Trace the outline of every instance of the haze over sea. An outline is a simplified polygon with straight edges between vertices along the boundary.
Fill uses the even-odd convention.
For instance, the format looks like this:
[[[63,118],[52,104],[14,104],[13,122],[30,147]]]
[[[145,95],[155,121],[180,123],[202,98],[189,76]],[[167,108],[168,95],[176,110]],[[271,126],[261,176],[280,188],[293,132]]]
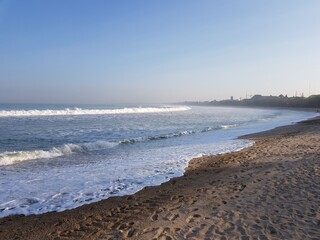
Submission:
[[[146,186],[157,185],[171,178],[182,175],[185,167],[191,158],[207,154],[215,154],[239,150],[253,143],[246,140],[237,140],[236,137],[245,134],[260,131],[312,117],[315,113],[302,112],[285,110],[213,107],[192,107],[176,105],[157,105],[72,106],[68,105],[0,105],[0,217],[15,214],[36,214],[52,211],[60,211],[114,196],[131,194]]]

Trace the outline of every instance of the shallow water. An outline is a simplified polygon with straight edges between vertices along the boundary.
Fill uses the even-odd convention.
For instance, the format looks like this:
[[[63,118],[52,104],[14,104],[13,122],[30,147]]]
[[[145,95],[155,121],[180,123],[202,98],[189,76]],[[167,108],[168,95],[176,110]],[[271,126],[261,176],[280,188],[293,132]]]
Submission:
[[[285,110],[209,107],[163,106],[63,106],[27,105],[0,105],[0,217],[15,214],[36,214],[52,211],[61,211],[117,195],[131,194],[146,186],[159,184],[173,177],[182,175],[185,167],[191,158],[207,154],[214,154],[239,150],[253,143],[246,140],[233,140],[238,136],[268,129],[312,117],[315,113],[300,112]]]

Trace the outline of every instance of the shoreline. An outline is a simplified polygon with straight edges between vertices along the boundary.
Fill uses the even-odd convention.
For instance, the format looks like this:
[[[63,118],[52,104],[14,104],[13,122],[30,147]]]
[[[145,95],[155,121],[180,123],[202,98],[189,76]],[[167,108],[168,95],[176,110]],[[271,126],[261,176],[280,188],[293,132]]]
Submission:
[[[312,215],[315,221],[309,219],[303,225],[308,225],[310,231],[291,231],[293,221],[288,220],[293,212],[279,215],[281,205],[286,203],[285,199],[275,205],[273,215],[280,219],[270,219],[267,209],[280,194],[269,195],[268,187],[273,186],[272,192],[277,192],[281,187],[279,183],[272,181],[280,173],[288,178],[278,180],[292,184],[290,176],[284,171],[296,164],[303,165],[303,159],[307,159],[317,166],[317,158],[320,151],[320,119],[317,117],[291,125],[284,126],[262,132],[239,137],[239,139],[246,139],[255,141],[254,145],[236,152],[201,157],[192,159],[187,167],[183,176],[172,179],[158,186],[147,187],[130,196],[114,197],[70,210],[25,216],[17,215],[0,218],[0,239],[122,239],[126,238],[139,239],[189,239],[221,238],[225,236],[237,238],[259,235],[270,239],[282,237],[286,238],[320,237],[320,230],[316,231],[314,227],[320,226],[320,211],[314,206],[309,208],[310,214],[298,209],[292,208],[300,220]],[[313,187],[309,194],[311,199],[315,196],[320,194],[320,187],[316,188],[310,183],[306,188],[311,184]],[[277,229],[277,223],[287,217],[283,225],[285,229]],[[320,201],[315,199],[312,204],[320,206]],[[314,182],[320,182],[320,176],[316,175]],[[291,192],[287,192],[283,188],[284,194],[289,196]],[[301,147],[309,150],[301,153]],[[309,164],[313,171],[317,173],[316,169]],[[297,176],[302,173],[298,171]],[[301,201],[300,197],[297,202]]]

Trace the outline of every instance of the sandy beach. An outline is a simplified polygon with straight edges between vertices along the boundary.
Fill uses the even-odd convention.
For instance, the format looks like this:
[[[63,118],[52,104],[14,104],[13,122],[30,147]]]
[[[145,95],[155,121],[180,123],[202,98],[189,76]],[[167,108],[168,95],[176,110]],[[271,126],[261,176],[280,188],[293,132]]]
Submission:
[[[183,177],[173,179],[159,186],[145,188],[132,196],[116,197],[63,212],[29,216],[11,216],[0,219],[0,239],[154,239],[306,239],[320,239],[320,119],[316,118],[293,125],[277,128],[269,131],[242,137],[255,141],[254,145],[238,152],[192,159]]]

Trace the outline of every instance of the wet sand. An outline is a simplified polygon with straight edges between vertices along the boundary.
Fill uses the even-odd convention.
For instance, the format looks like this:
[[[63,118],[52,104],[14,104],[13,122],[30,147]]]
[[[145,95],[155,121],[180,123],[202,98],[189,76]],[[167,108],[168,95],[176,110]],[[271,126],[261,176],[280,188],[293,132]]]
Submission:
[[[131,196],[116,197],[105,200],[60,213],[52,213],[30,216],[12,216],[0,219],[0,239],[157,239],[315,239],[320,239],[320,118],[282,127],[273,130],[243,137],[255,141],[254,145],[239,152],[193,159],[189,164],[184,176],[173,179],[159,186],[146,188]]]

